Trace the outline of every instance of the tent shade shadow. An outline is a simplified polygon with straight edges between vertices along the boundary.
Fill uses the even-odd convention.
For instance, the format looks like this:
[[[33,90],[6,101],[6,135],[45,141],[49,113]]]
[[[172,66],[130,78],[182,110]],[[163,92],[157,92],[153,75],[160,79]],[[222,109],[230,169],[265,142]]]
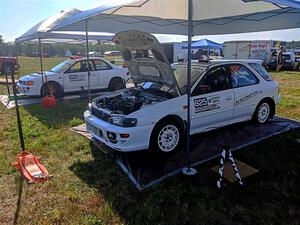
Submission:
[[[262,125],[258,125],[247,122],[232,125],[212,131],[192,136],[191,141],[191,165],[196,166],[205,163],[220,156],[223,145],[229,145],[232,151],[239,150],[256,143],[292,129],[300,128],[300,123],[286,118],[274,117],[269,123]],[[92,140],[91,149],[96,161],[91,163],[97,163],[96,159],[100,157],[101,153],[105,157],[100,150],[106,153],[112,157],[139,190],[146,188],[158,183],[167,178],[173,176],[181,171],[186,165],[184,149],[166,154],[155,150],[147,150],[127,153],[115,151],[109,148],[103,144],[95,140],[86,132],[85,127],[81,125],[80,128],[73,128],[74,132],[79,133]],[[97,171],[100,170],[110,170],[111,166],[110,164],[105,167],[101,164]],[[93,172],[96,165],[93,165]]]

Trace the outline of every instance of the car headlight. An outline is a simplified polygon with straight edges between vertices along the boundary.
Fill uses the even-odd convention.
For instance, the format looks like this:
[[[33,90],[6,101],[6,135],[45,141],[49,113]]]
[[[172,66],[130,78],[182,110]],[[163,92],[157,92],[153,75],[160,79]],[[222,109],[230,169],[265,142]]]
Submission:
[[[34,81],[26,81],[25,80],[24,85],[28,85],[29,86],[34,85]]]
[[[129,118],[121,116],[113,116],[107,121],[111,124],[122,127],[134,127],[136,126],[138,121],[136,120],[138,119],[133,118]]]
[[[87,110],[91,112],[92,112],[92,103],[88,103]]]

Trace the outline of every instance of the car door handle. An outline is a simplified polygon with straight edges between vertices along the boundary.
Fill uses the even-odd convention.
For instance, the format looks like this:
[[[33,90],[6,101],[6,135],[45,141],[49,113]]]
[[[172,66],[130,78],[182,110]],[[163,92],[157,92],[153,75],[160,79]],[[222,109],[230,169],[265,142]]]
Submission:
[[[232,96],[227,96],[226,95],[225,100],[231,100],[232,98]]]

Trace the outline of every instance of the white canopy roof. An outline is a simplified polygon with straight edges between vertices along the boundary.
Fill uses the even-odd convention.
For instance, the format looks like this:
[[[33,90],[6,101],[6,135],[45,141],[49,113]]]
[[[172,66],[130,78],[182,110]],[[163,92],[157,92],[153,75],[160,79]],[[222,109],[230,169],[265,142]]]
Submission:
[[[168,34],[187,34],[188,18],[188,0],[127,0],[119,1],[113,1],[113,5],[105,4],[95,9],[85,11],[61,23],[52,29],[54,31],[84,31],[85,27],[84,21],[88,19],[88,30],[96,32],[107,32],[114,33],[127,30],[139,30],[153,33]],[[264,1],[252,0],[192,0],[193,8],[193,35],[227,34],[249,32],[296,28],[300,27],[300,2],[296,0],[268,0]],[[117,3],[122,5],[114,7]]]
[[[38,41],[38,39],[43,39],[43,42],[72,42],[76,43],[86,39],[84,32],[47,32],[61,23],[82,12],[77,9],[71,9],[69,10],[63,11],[50,17],[46,19],[34,26],[29,30],[14,41],[18,42],[33,41]],[[89,34],[89,40],[111,40],[113,35],[106,33],[107,34],[102,33],[96,33],[92,34]]]

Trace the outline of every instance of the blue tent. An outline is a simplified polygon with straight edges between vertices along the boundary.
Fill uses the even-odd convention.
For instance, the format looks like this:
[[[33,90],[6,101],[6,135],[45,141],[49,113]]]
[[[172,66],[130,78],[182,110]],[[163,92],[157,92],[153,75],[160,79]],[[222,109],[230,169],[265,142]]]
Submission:
[[[207,39],[201,39],[201,40],[194,42],[191,44],[191,48],[194,49],[208,48],[213,49],[221,49],[223,48],[223,44],[221,44],[211,41]],[[187,44],[182,46],[182,49],[188,49],[188,45]]]

